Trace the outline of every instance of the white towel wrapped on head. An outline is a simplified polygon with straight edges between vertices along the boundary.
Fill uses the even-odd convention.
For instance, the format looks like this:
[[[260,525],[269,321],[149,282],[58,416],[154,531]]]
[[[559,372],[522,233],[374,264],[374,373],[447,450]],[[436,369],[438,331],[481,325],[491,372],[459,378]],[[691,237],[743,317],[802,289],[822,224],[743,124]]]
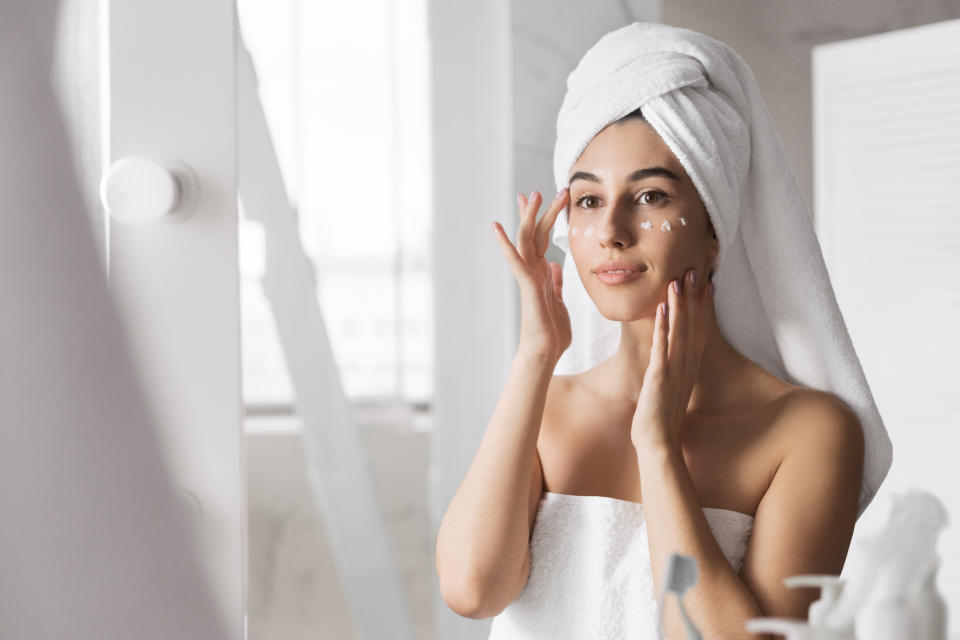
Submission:
[[[866,446],[858,518],[873,498],[892,463],[892,446],[839,309],[807,207],[751,70],[734,50],[718,40],[692,30],[655,23],[637,22],[604,35],[584,56],[567,79],[567,91],[557,121],[554,173],[557,190],[567,187],[570,169],[592,138],[608,125],[640,107],[645,118],[677,157],[699,192],[718,237],[720,249],[714,267],[717,322],[722,333],[736,349],[768,371],[791,383],[831,392],[844,401],[857,413],[863,427]],[[604,319],[588,296],[571,257],[563,265],[563,295],[571,316],[574,340],[557,365],[557,373],[576,373],[593,367],[616,353],[621,323]],[[553,242],[569,254],[567,215],[560,213],[553,229]]]

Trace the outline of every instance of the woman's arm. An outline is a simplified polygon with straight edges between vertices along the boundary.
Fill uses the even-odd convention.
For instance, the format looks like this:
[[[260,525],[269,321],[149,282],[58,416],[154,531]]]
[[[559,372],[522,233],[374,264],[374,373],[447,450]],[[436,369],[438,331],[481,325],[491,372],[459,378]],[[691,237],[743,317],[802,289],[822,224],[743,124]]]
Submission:
[[[862,432],[856,415],[837,400],[820,392],[803,392],[789,402],[778,426],[791,436],[785,440],[785,454],[757,511],[744,565],[739,576],[726,559],[707,522],[679,447],[669,444],[637,450],[655,590],[660,593],[663,567],[671,551],[694,556],[699,568],[699,581],[684,597],[684,608],[705,637],[748,638],[770,637],[746,633],[744,626],[749,617],[804,617],[816,593],[785,588],[783,578],[799,574],[840,574],[855,523],[863,457]],[[666,599],[662,616],[665,633],[670,640],[680,640],[685,637],[678,608],[672,596]]]
[[[747,619],[765,615],[756,599],[731,566],[715,538],[703,512],[681,451],[675,446],[662,445],[638,451],[644,510],[655,593],[660,594],[666,559],[674,552],[692,556],[696,560],[699,576],[697,584],[684,594],[684,607],[694,624],[705,638],[720,637],[728,639],[765,637],[747,633],[744,628]],[[686,635],[674,595],[665,598],[661,618],[666,637],[670,640],[683,640]]]
[[[477,618],[491,617],[504,609],[523,590],[530,570],[529,541],[535,513],[542,492],[543,478],[536,446],[556,364],[572,338],[569,314],[562,300],[562,269],[558,263],[548,263],[545,258],[551,227],[569,199],[568,189],[561,190],[538,222],[537,216],[543,198],[535,189],[528,200],[518,193],[517,203],[520,221],[515,247],[498,222],[490,225],[521,291],[521,327],[519,345],[506,384],[474,458],[441,521],[436,543],[436,563],[441,592],[448,605],[460,615]]]
[[[536,447],[548,391],[556,361],[552,358],[529,354],[521,350],[514,359],[507,382],[473,460],[441,521],[436,542],[436,564],[441,592],[448,605],[460,615],[473,618],[486,618],[496,615],[518,596],[524,587],[529,574],[529,542],[533,519],[542,491],[542,474]]]
[[[806,618],[810,604],[819,597],[818,588],[790,589],[783,584],[783,577],[802,574],[839,575],[843,568],[856,523],[864,457],[863,431],[858,416],[842,400],[826,392],[808,390],[794,395],[784,418],[789,428],[787,451],[759,505],[750,543],[740,574],[767,616]]]

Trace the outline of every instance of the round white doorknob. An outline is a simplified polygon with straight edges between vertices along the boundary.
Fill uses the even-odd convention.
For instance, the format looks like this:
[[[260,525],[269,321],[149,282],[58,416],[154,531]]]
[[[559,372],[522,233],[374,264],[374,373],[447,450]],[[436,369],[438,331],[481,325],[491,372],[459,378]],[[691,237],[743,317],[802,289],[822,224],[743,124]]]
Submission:
[[[192,200],[196,182],[189,168],[182,164],[164,165],[150,158],[139,156],[128,156],[116,160],[107,171],[100,184],[101,201],[107,212],[118,221],[130,224],[146,224],[164,219],[172,221],[180,218],[187,213],[187,206]]]

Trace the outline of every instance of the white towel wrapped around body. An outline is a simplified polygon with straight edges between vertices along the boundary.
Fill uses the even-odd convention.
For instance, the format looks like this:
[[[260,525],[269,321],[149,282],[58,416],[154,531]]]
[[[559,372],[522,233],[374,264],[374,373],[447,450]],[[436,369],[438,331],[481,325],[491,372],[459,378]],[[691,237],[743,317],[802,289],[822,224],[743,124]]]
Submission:
[[[768,371],[791,383],[831,392],[848,404],[859,416],[865,435],[865,457],[858,518],[873,498],[892,463],[892,447],[839,308],[813,226],[812,217],[776,132],[756,81],[746,62],[728,45],[695,31],[656,23],[637,22],[604,35],[584,56],[568,77],[567,90],[557,121],[554,173],[557,190],[567,186],[571,167],[593,137],[605,127],[637,108],[678,158],[699,192],[721,245],[715,262],[716,314],[720,330],[735,348]],[[556,373],[576,373],[593,367],[616,353],[621,323],[604,318],[588,296],[570,256],[563,265],[563,295],[573,323],[573,342],[558,364]],[[553,230],[553,242],[569,254],[567,216],[561,212]]]

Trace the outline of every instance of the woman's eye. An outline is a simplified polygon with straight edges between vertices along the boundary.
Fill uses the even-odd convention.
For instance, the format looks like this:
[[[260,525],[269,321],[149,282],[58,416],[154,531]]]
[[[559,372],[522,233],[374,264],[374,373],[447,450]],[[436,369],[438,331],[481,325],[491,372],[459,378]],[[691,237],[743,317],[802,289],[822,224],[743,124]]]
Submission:
[[[597,200],[596,196],[583,196],[583,197],[578,200],[577,199],[577,204],[582,207],[584,202],[587,200]],[[585,207],[588,209],[593,209],[593,207]]]
[[[642,193],[640,197],[641,203],[648,204],[658,204],[666,197],[665,193],[656,190],[653,190]],[[644,197],[652,194],[656,195],[657,199],[655,202],[643,201]]]
[[[665,193],[657,190],[649,190],[640,195],[638,204],[657,205],[662,204],[662,201],[667,198]],[[597,207],[594,206],[590,206],[583,204],[588,200],[596,200],[596,197],[591,195],[587,195],[579,198],[576,203],[579,207],[589,209]],[[645,200],[646,197],[651,195],[656,197],[655,201]]]
[[[595,196],[589,195],[581,197],[577,201],[577,205],[581,207],[585,206],[583,205],[584,201],[588,200],[589,199],[596,199]],[[584,207],[587,208],[594,208],[592,207]]]

